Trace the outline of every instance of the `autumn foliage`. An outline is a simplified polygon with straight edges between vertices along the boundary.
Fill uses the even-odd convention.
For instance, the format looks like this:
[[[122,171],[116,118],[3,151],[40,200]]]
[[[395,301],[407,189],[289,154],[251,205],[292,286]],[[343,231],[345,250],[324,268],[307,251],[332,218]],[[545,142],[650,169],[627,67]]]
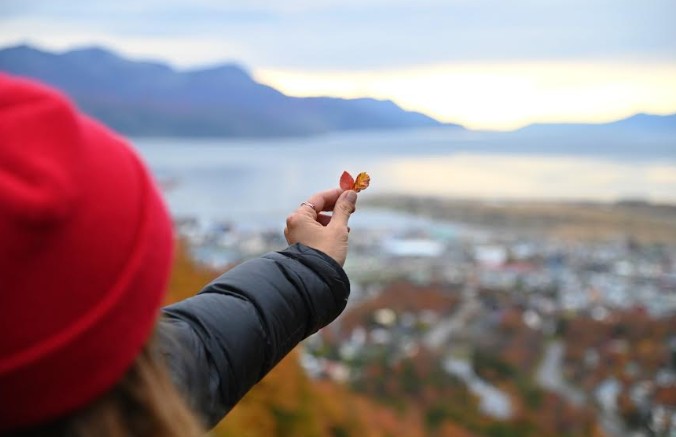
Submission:
[[[426,435],[422,417],[416,412],[403,413],[373,401],[366,396],[356,394],[347,387],[330,381],[314,381],[306,376],[298,361],[298,352],[292,352],[238,404],[210,435],[220,437],[273,437],[277,436],[310,437],[422,437]],[[183,244],[178,249],[168,294],[168,302],[184,299],[194,294],[220,273],[195,265]],[[451,437],[448,433],[439,435]],[[463,434],[469,437],[473,434]]]
[[[349,384],[342,384],[325,379],[310,379],[299,363],[299,350],[294,351],[254,388],[210,434],[216,437],[438,437],[579,436],[602,437],[593,412],[571,406],[558,396],[535,387],[532,377],[541,352],[542,337],[524,325],[520,307],[506,308],[494,329],[499,334],[494,342],[486,343],[474,364],[478,373],[509,395],[516,413],[508,420],[491,419],[480,411],[478,400],[463,383],[447,374],[441,366],[442,356],[421,346],[410,355],[395,359],[384,349],[375,348],[366,360],[359,364],[360,376]],[[420,314],[434,310],[441,317],[457,309],[459,301],[457,290],[435,286],[415,286],[405,283],[394,283],[387,291],[349,311],[330,329],[324,330],[323,341],[329,346],[354,329],[373,323],[373,312],[386,307],[398,314]],[[169,301],[182,299],[192,295],[219,273],[199,267],[192,261],[184,248],[179,248],[169,290]],[[576,325],[569,326],[568,336],[584,331],[605,336],[609,332]],[[648,367],[660,364],[665,357],[657,353],[656,362],[645,362]],[[575,360],[580,351],[573,348],[567,360]],[[636,345],[644,354],[652,345]],[[589,342],[602,341],[593,334]],[[672,393],[664,393],[665,397],[671,399]]]

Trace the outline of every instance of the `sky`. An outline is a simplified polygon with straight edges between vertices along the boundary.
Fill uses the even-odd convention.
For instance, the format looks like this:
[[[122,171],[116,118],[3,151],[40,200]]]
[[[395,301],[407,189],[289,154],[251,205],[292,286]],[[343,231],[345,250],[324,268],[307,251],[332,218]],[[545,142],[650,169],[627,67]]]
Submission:
[[[320,95],[390,99],[406,109],[423,112],[445,122],[456,122],[475,129],[510,130],[535,122],[606,122],[641,112],[663,114],[676,113],[676,1],[672,0],[337,0],[126,0],[106,1],[62,0],[0,0],[0,47],[24,43],[58,51],[99,44],[132,58],[160,60],[184,70],[227,62],[241,63],[260,81],[296,96]]]

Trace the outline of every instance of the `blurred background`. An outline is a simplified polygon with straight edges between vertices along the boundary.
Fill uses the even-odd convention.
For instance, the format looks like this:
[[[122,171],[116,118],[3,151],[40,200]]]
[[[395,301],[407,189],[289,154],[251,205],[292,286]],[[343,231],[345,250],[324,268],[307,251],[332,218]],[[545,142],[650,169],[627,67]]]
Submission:
[[[408,437],[485,436],[675,436],[676,426],[676,5],[672,0],[535,1],[531,0],[316,0],[312,1],[122,0],[111,2],[4,0],[0,3],[0,70],[41,80],[66,92],[80,108],[129,138],[145,157],[164,189],[182,239],[170,290],[171,300],[191,295],[216,274],[250,257],[286,246],[282,234],[285,217],[313,192],[336,186],[342,170],[369,172],[372,181],[351,221],[351,250],[346,267],[354,288],[348,309],[334,324],[307,340],[237,406],[212,434],[216,436]]]

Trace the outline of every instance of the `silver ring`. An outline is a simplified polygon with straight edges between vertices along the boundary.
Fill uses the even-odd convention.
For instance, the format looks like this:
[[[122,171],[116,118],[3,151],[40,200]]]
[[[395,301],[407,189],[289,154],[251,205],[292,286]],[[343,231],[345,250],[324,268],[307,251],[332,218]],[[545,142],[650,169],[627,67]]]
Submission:
[[[314,210],[316,211],[316,208],[314,204],[310,202],[306,201],[303,202],[299,205],[302,206],[308,206]]]

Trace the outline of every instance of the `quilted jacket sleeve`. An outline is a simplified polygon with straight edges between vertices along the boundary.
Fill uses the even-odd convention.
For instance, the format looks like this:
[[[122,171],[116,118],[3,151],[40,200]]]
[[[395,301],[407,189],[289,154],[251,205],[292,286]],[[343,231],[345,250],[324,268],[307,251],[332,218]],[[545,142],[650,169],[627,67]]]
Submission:
[[[160,324],[160,336],[172,377],[197,413],[201,414],[207,426],[212,427],[228,412],[240,398],[302,340],[334,320],[345,307],[349,293],[349,281],[343,269],[332,259],[322,252],[297,244],[279,252],[274,252],[243,263],[222,275],[209,284],[197,295],[163,309],[164,316]]]

